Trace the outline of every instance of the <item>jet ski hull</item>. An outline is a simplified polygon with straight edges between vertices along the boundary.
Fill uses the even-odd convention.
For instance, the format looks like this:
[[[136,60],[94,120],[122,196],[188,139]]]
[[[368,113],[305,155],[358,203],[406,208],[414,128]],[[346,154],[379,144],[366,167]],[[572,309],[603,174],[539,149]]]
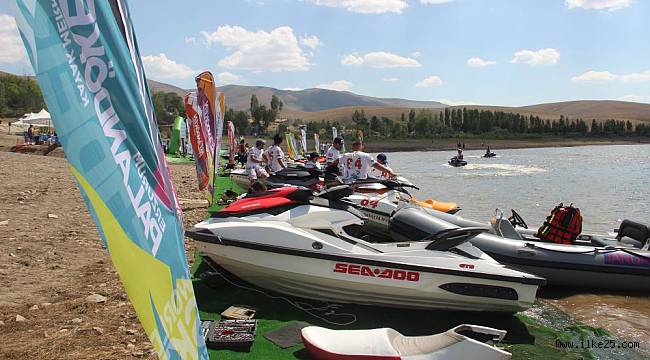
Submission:
[[[650,251],[645,251],[634,249],[619,250],[587,246],[569,245],[562,245],[536,241],[512,239],[486,235],[482,235],[470,240],[472,244],[499,262],[536,275],[546,278],[549,285],[553,285],[597,289],[635,291],[650,292]]]
[[[226,241],[229,245],[199,241],[196,246],[200,252],[236,276],[259,287],[291,296],[335,302],[402,308],[429,309],[445,309],[471,311],[512,312],[522,311],[533,305],[539,283],[534,279],[528,283],[520,283],[513,281],[476,277],[464,277],[454,270],[449,272],[425,266],[411,266],[381,261],[376,259],[336,256],[316,258],[311,254],[294,251],[287,252],[280,249],[274,252],[267,248],[256,250],[248,246]]]
[[[449,160],[448,163],[451,166],[455,167],[459,167],[466,166],[467,164],[467,162],[463,160]]]

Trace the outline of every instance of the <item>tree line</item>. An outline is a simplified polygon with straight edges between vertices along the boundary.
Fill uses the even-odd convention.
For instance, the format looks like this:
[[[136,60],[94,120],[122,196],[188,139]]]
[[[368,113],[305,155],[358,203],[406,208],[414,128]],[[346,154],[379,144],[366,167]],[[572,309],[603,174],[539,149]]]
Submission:
[[[611,119],[600,121],[593,118],[589,125],[583,118],[569,118],[562,115],[557,119],[544,119],[534,115],[527,116],[517,113],[479,109],[455,108],[444,108],[443,110],[429,109],[416,110],[412,109],[407,113],[402,113],[399,118],[393,119],[386,117],[366,116],[364,110],[355,110],[351,117],[353,132],[363,131],[365,137],[373,138],[418,138],[449,137],[464,134],[484,135],[489,134],[543,134],[580,136],[595,135],[617,136],[622,135],[650,135],[650,124],[639,123],[635,125],[630,121]],[[312,127],[315,132],[329,129],[333,125],[324,120]]]
[[[544,134],[582,136],[592,135],[599,136],[618,136],[631,135],[650,136],[650,125],[640,122],[635,125],[630,121],[611,119],[600,121],[593,119],[589,123],[581,118],[569,118],[561,115],[559,119],[544,119],[534,115],[528,116],[516,113],[478,109],[456,108],[444,108],[443,110],[433,109],[410,110],[396,118],[366,116],[364,110],[355,110],[351,116],[351,123],[332,122],[328,120],[305,122],[299,119],[293,121],[293,126],[306,125],[308,133],[319,133],[327,139],[332,127],[337,127],[344,136],[355,136],[361,129],[367,138],[414,138],[453,137],[461,133],[481,135],[488,134]],[[19,117],[26,113],[40,111],[45,105],[38,83],[31,78],[8,74],[0,76],[0,117]],[[224,118],[225,122],[232,121],[239,135],[268,135],[269,129],[284,108],[284,102],[274,94],[268,106],[261,104],[256,95],[252,93],[249,111],[236,110],[227,108]],[[157,92],[151,95],[157,119],[161,125],[170,125],[176,116],[186,117],[182,97],[172,92]],[[282,133],[288,130],[288,124],[282,123],[274,131]]]
[[[13,118],[21,117],[24,113],[37,112],[46,107],[38,83],[32,79],[25,77],[8,74],[4,74],[0,76],[0,117]]]

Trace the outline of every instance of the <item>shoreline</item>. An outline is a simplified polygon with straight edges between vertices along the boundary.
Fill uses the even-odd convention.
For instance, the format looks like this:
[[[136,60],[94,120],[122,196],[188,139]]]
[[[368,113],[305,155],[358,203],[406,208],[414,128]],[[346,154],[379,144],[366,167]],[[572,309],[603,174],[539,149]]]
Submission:
[[[569,147],[613,145],[639,145],[650,144],[650,138],[550,138],[546,139],[526,139],[522,140],[510,139],[497,139],[491,140],[473,139],[461,140],[465,145],[465,151],[476,150],[485,150],[488,145],[491,150],[541,148]],[[369,152],[402,152],[425,151],[453,151],[457,149],[457,145],[458,139],[436,139],[388,140],[383,142],[375,140],[368,140],[364,145],[365,150]]]

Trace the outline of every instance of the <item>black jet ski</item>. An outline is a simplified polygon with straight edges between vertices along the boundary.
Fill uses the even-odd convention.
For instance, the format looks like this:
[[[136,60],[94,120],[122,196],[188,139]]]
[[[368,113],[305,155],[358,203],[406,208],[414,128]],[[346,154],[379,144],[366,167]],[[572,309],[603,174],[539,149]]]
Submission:
[[[486,152],[483,156],[483,158],[490,158],[498,156],[495,154],[497,153],[491,152]]]
[[[282,170],[275,173],[273,173],[267,178],[263,180],[267,187],[276,187],[288,185],[302,186],[310,189],[319,191],[324,188],[323,178],[323,174],[321,170],[300,165],[293,165],[293,164]],[[236,169],[230,172],[230,176],[231,180],[243,189],[247,189],[251,184],[245,169]]]
[[[468,165],[467,164],[467,162],[461,159],[460,159],[456,156],[455,156],[449,160],[448,163],[450,165],[454,167],[459,167]]]

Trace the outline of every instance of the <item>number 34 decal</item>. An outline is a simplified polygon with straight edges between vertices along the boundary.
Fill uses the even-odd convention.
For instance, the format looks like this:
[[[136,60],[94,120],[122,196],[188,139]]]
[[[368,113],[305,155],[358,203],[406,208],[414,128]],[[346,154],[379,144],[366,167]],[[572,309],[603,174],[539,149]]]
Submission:
[[[376,208],[378,205],[378,201],[380,200],[372,199],[362,199],[360,203],[361,206],[366,207]]]

